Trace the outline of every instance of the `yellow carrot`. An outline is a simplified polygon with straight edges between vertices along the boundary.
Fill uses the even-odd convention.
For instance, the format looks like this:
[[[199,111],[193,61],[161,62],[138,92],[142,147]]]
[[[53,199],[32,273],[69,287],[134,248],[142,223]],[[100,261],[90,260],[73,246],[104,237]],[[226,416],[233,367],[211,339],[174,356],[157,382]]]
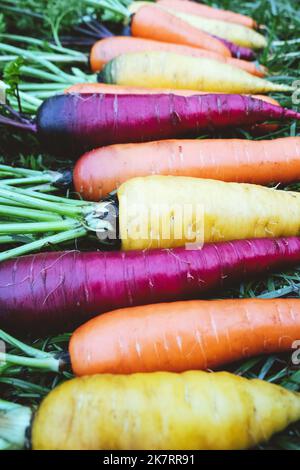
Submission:
[[[273,384],[259,380],[249,380],[224,372],[213,373],[194,371],[180,374],[161,372],[144,374],[122,375],[97,375],[73,379],[54,389],[41,404],[33,420],[32,445],[34,450],[128,450],[132,449],[187,450],[235,450],[248,448],[269,439],[271,435],[284,429],[287,425],[300,419],[300,395]]]
[[[224,241],[238,239],[291,236],[300,234],[300,193],[282,191],[257,185],[225,182],[213,180],[188,177],[164,176],[148,176],[134,178],[122,184],[118,190],[120,234],[123,249],[127,250],[151,248],[168,248],[182,246],[186,243]]]
[[[203,17],[172,10],[168,8],[168,12],[185,21],[192,26],[200,30],[227,40],[240,46],[255,49],[264,49],[267,45],[267,41],[265,37],[252,29],[248,28],[244,26],[219,20],[211,19]]]
[[[242,70],[225,63],[221,63],[213,59],[199,58],[175,54],[170,52],[151,51],[151,52],[124,54],[119,56],[107,63],[100,74],[99,79],[105,83],[115,84],[125,86],[145,86],[149,88],[164,88],[187,89],[209,92],[240,93],[246,93],[250,94],[261,93],[265,93],[273,91],[292,91],[293,87],[278,84],[256,77]]]

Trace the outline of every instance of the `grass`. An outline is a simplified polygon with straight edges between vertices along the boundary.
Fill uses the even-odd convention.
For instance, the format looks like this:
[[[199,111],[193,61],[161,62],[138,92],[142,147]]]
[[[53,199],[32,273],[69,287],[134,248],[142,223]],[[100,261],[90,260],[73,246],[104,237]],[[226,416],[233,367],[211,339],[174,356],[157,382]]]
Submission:
[[[245,2],[238,0],[216,0],[203,2],[205,3],[233,10],[253,16],[265,29],[269,39],[269,45],[259,58],[260,62],[269,68],[273,80],[289,83],[300,78],[299,64],[300,52],[300,43],[291,42],[300,37],[300,13],[298,9],[296,0],[260,0]],[[0,378],[0,394],[4,399],[21,402],[35,407],[48,392],[60,382],[72,376],[71,371],[67,371],[62,374],[55,374],[51,373],[43,374],[20,368],[10,368],[2,371]],[[36,169],[49,168],[55,169],[72,165],[71,161],[58,161],[42,152],[38,143],[35,138],[19,133],[12,133],[1,129],[0,150],[1,160]],[[274,355],[266,357],[254,358],[242,363],[233,365],[227,369],[252,379],[256,377],[273,382],[294,390],[300,391],[300,370],[291,367],[290,355]],[[270,298],[286,296],[293,297],[299,297],[300,284],[300,267],[290,272],[276,273],[266,278],[242,284],[235,288],[219,293],[219,297],[259,297]],[[268,443],[259,447],[259,449],[281,449],[300,450],[300,422],[276,436]],[[64,334],[59,336],[40,339],[27,339],[32,345],[50,351],[67,349],[69,334]],[[297,135],[298,131],[295,124],[291,123],[281,126],[279,130],[268,136],[261,136],[256,138],[272,138]],[[291,96],[273,95],[285,106],[294,107]],[[239,130],[234,133],[227,133],[225,137],[248,135]],[[34,30],[26,29],[22,20],[22,31],[34,36]],[[300,192],[300,183],[296,183],[288,188]],[[10,32],[14,32],[15,24],[10,22]],[[10,353],[18,353],[12,349]],[[94,247],[85,245],[88,249]]]

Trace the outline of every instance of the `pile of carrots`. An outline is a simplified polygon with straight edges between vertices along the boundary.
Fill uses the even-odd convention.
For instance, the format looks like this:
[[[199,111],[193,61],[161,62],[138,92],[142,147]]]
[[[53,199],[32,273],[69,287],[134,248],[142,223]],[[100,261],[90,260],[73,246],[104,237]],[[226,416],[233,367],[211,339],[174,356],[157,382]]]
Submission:
[[[300,137],[291,137],[272,140],[213,139],[214,130],[240,127],[252,133],[267,133],[277,128],[278,121],[300,119],[299,113],[281,107],[272,97],[260,95],[273,91],[289,92],[293,88],[266,80],[267,70],[253,60],[256,51],[268,45],[253,18],[186,0],[159,0],[155,3],[132,2],[131,36],[103,38],[94,45],[89,58],[92,71],[98,73],[99,83],[77,83],[60,95],[45,100],[34,121],[7,115],[0,123],[37,133],[42,145],[55,153],[78,157],[72,173],[74,188],[83,200],[64,199],[38,191],[29,184],[42,176],[34,172],[18,179],[1,179],[0,198],[9,214],[24,210],[24,218],[36,220],[41,232],[57,231],[55,242],[64,241],[64,226],[68,226],[79,236],[85,236],[88,227],[104,234],[115,223],[120,251],[82,253],[73,251],[28,254],[46,246],[35,239],[32,243],[0,254],[0,289],[0,339],[22,350],[25,356],[6,355],[7,363],[56,372],[66,367],[66,354],[76,378],[52,390],[34,416],[30,408],[0,401],[0,441],[15,449],[23,446],[30,426],[33,449],[242,449],[255,446],[300,418],[300,395],[260,380],[247,380],[225,372],[210,372],[233,362],[258,355],[292,351],[294,342],[300,339],[300,299],[244,299],[208,300],[220,296],[222,288],[268,272],[300,264],[300,195],[292,191],[279,191],[274,185],[300,180]],[[73,330],[67,353],[56,355],[30,347],[9,335],[16,331],[18,335],[61,332]],[[17,436],[7,436],[2,425],[19,426]],[[0,224],[0,236],[17,227]],[[209,139],[191,139],[204,132],[212,134]],[[62,175],[42,175],[51,183]],[[33,223],[26,223],[30,235]]]

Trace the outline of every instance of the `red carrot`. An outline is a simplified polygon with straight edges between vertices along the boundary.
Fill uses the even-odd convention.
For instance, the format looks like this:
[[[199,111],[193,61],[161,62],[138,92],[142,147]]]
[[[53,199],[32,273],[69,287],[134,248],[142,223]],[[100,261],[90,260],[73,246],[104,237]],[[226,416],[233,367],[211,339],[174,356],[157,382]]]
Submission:
[[[264,122],[268,120],[300,119],[300,114],[253,98],[239,95],[204,95],[185,97],[170,95],[103,95],[99,94],[87,95],[72,94],[53,97],[45,101],[38,112],[37,121],[38,134],[47,149],[55,151],[65,155],[78,154],[85,150],[116,143],[125,143],[158,140],[175,137],[183,137],[191,135],[198,136],[204,132],[238,126],[245,126]]]
[[[276,121],[291,119],[300,119],[300,113],[280,107],[252,97],[233,94],[217,94],[195,95],[186,97],[169,94],[134,95],[102,94],[65,94],[50,98],[43,103],[37,114],[36,125],[27,121],[10,119],[0,116],[0,124],[17,126],[29,131],[37,131],[41,142],[49,152],[53,151],[63,156],[77,156],[87,150],[106,145],[121,143],[142,142],[180,137],[198,136],[211,131],[233,127],[245,127],[271,120]]]
[[[0,327],[12,331],[36,333],[49,333],[55,331],[67,331],[100,313],[124,307],[179,300],[201,298],[214,291],[219,294],[222,288],[273,270],[280,270],[288,268],[300,262],[300,238],[292,238],[244,240],[205,245],[202,250],[189,250],[181,249],[123,253],[119,252],[77,252],[43,253],[36,255],[23,257],[0,264]]]

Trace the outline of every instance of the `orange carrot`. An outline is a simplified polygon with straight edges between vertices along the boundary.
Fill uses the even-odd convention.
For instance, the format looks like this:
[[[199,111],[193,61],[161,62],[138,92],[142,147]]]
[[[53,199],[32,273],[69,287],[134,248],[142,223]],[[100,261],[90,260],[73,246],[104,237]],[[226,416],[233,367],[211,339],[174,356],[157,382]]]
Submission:
[[[120,184],[136,176],[157,175],[189,176],[214,179],[230,182],[254,183],[263,185],[276,182],[289,183],[299,179],[300,171],[300,137],[290,137],[273,140],[258,141],[231,139],[191,140],[168,140],[137,144],[122,144],[103,147],[84,154],[75,165],[73,177],[76,190],[87,200],[97,201],[118,188]]]
[[[115,36],[99,40],[94,45],[91,50],[90,59],[91,68],[93,72],[97,72],[101,70],[105,64],[119,55],[132,52],[155,51],[167,51],[195,57],[205,57],[224,62],[247,71],[247,72],[260,77],[264,77],[266,74],[266,68],[253,62],[246,61],[224,56],[214,52],[195,47],[187,46],[180,44],[174,44],[148,39],[128,37],[126,36]]]
[[[156,7],[151,5],[140,8],[133,17],[131,27],[131,31],[133,36],[161,41],[171,43],[181,44],[209,50],[217,53],[226,57],[231,57],[230,51],[222,42],[203,32],[164,10],[158,11]]]
[[[291,350],[293,342],[300,338],[300,299],[250,299],[234,299],[206,301],[200,300],[166,303],[121,309],[96,317],[77,329],[71,338],[69,349],[74,373],[78,376],[100,373],[117,373],[126,374],[138,372],[167,371],[177,372],[220,367],[227,363],[248,358],[263,353],[267,354]]]
[[[243,25],[250,28],[257,28],[257,23],[251,17],[243,15],[227,10],[218,9],[191,1],[175,0],[158,0],[157,4],[162,6],[189,14],[196,15],[219,20],[226,21]]]

